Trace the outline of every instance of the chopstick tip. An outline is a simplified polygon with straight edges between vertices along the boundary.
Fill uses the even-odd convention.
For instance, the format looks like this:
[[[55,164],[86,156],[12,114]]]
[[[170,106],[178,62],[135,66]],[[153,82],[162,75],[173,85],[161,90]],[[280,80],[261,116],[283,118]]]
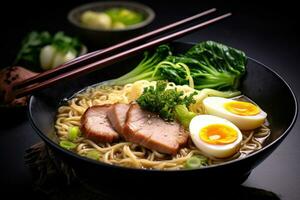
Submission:
[[[229,12],[224,14],[220,16],[218,17],[222,19],[225,18],[230,17],[232,14],[233,13]]]

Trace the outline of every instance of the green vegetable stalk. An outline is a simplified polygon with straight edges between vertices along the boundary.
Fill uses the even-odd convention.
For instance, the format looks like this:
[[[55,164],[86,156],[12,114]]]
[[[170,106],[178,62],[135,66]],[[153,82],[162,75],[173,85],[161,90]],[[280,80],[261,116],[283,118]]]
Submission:
[[[128,83],[132,83],[139,80],[146,80],[150,81],[157,80],[161,80],[162,78],[158,76],[154,77],[152,77],[152,75],[154,71],[156,66],[168,56],[171,55],[171,51],[169,46],[167,45],[162,45],[158,47],[157,47],[154,53],[152,55],[149,51],[144,53],[144,58],[133,70],[122,76],[116,79],[109,81],[108,84],[113,85],[123,85]]]
[[[236,91],[227,90],[229,91],[220,91],[212,89],[207,88],[205,89],[200,90],[200,93],[204,96],[206,97],[211,96],[221,97],[228,98],[234,97],[239,95],[242,93],[239,91],[234,90]]]

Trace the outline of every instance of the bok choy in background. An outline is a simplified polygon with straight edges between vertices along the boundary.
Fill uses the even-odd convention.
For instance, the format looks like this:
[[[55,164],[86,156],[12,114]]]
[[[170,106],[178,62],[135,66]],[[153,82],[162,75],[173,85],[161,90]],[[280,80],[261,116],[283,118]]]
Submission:
[[[67,35],[62,32],[58,32],[53,35],[46,31],[40,32],[33,31],[28,34],[24,39],[20,50],[14,62],[14,65],[20,65],[32,70],[35,71],[47,70],[58,66],[82,54],[86,53],[86,48],[77,38],[71,37]]]

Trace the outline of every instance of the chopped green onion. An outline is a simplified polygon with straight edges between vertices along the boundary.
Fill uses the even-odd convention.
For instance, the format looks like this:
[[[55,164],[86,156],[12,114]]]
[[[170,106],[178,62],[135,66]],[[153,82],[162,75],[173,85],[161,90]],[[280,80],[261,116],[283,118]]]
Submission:
[[[194,155],[194,157],[197,157],[200,161],[202,166],[207,166],[208,164],[208,158],[202,155],[197,154],[199,155]]]
[[[199,155],[195,155],[197,156],[193,156],[188,159],[187,160],[184,167],[188,169],[200,168],[202,166],[206,166],[207,164],[207,158],[203,156]]]
[[[78,126],[72,126],[74,127],[70,127],[68,130],[68,139],[71,141],[73,141],[77,139],[81,134],[81,132]]]
[[[76,144],[72,142],[64,140],[62,141],[60,141],[59,145],[64,148],[70,150],[70,149],[74,149],[76,146]]]
[[[91,158],[89,159],[99,160],[100,156],[99,152],[96,150],[90,150],[92,151],[88,151],[86,155],[86,157]]]

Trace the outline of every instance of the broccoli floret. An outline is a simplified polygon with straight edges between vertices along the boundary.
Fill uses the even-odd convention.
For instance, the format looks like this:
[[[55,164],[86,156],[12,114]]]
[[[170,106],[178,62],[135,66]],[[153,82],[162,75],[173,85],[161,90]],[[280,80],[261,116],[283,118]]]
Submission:
[[[188,106],[193,103],[195,103],[195,100],[193,98],[194,95],[197,94],[196,92],[184,97],[183,98],[184,94],[181,90],[180,92],[175,89],[166,89],[167,85],[167,81],[158,81],[156,87],[156,89],[154,86],[150,86],[145,88],[142,95],[137,99],[137,103],[144,109],[153,112],[158,113],[160,117],[166,120],[167,121],[173,121],[175,118],[175,108],[177,105],[181,105]]]

